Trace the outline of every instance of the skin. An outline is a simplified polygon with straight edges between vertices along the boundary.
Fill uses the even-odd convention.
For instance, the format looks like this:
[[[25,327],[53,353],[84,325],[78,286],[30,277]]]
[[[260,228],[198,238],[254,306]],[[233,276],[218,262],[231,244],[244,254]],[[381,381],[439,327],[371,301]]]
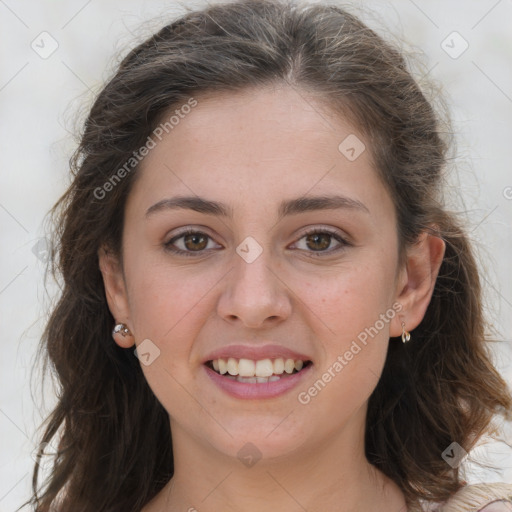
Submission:
[[[406,510],[402,490],[365,460],[364,451],[364,426],[368,400],[382,371],[390,336],[400,336],[403,321],[410,332],[422,321],[431,296],[445,247],[441,239],[425,235],[407,251],[406,265],[399,267],[395,208],[372,163],[369,147],[353,162],[340,153],[338,146],[350,133],[365,138],[345,120],[328,114],[314,98],[286,86],[199,97],[197,106],[145,157],[126,205],[122,262],[103,248],[99,255],[109,306],[116,321],[126,323],[134,337],[116,337],[116,342],[125,348],[149,338],[160,350],[160,356],[142,370],[153,391],[170,415],[176,475],[145,508],[143,512],[184,511],[260,511],[265,507],[283,511]],[[244,400],[227,395],[209,380],[201,363],[212,350],[240,342],[251,345],[273,342],[309,356],[314,365],[305,382],[281,396],[268,399]],[[313,385],[362,332],[395,304],[402,308],[306,406],[298,402],[297,394]],[[362,202],[369,211],[352,208],[308,211],[278,219],[277,212],[281,200],[335,193]],[[185,209],[163,209],[146,216],[146,211],[159,201],[180,195],[197,196],[227,204],[234,216],[230,219]],[[164,245],[188,225],[208,235],[208,245],[181,239],[174,241],[177,248],[204,251],[188,257],[167,252]],[[346,246],[327,236],[328,249],[303,234],[305,227],[334,230],[351,243]],[[249,264],[234,250],[248,235],[256,239],[264,252]],[[241,463],[236,453],[249,442],[256,446],[262,458],[250,468]]]

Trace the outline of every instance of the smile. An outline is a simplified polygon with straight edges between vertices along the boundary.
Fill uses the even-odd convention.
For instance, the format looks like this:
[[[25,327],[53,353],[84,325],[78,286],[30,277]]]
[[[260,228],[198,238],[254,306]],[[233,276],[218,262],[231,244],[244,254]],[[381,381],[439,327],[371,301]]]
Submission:
[[[240,382],[255,383],[264,383],[278,381],[281,377],[290,375],[301,371],[304,366],[309,364],[309,361],[279,358],[274,360],[270,359],[253,360],[244,358],[238,359],[232,357],[227,359],[221,358],[213,360],[208,362],[209,367],[219,374]]]
[[[239,359],[231,357],[229,358],[220,358],[207,361],[204,365],[208,375],[220,388],[229,394],[238,398],[271,398],[282,394],[296,386],[309,371],[312,366],[312,362],[307,360],[284,358],[254,360],[243,358]]]

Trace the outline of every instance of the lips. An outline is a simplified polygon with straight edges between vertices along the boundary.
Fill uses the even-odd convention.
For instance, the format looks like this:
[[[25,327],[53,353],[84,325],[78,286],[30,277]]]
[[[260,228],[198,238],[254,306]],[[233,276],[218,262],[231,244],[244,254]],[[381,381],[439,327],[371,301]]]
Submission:
[[[203,360],[203,364],[217,359],[227,359],[231,358],[238,359],[247,359],[255,361],[267,359],[274,360],[279,358],[307,361],[311,361],[310,357],[279,345],[268,344],[260,346],[248,345],[234,345],[223,347],[212,352]]]
[[[258,360],[253,360],[244,358],[236,359],[231,357],[227,359],[221,358],[215,359],[207,363],[212,369],[221,375],[228,375],[236,377],[263,379],[291,374],[300,371],[304,365],[310,362],[299,359],[295,360],[290,358],[286,359],[282,358],[278,358],[273,360],[269,358]],[[258,380],[258,382],[266,382],[266,380]]]
[[[311,368],[312,362],[308,356],[277,345],[252,346],[234,345],[219,349],[211,353],[203,363],[208,375],[218,386],[229,394],[238,398],[268,398],[280,395],[295,386]]]

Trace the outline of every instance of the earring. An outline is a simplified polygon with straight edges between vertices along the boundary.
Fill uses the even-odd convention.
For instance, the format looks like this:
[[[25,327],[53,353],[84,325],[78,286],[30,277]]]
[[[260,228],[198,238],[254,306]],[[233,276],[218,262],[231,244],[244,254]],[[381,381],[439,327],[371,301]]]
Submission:
[[[116,334],[120,334],[124,337],[125,337],[132,334],[126,325],[122,323],[117,323],[119,324],[116,324],[112,331],[112,335],[114,338]]]
[[[405,330],[405,323],[403,322],[401,323],[402,327],[402,333],[401,338],[402,336],[402,342],[405,343],[409,341],[411,337],[410,333],[409,332]]]

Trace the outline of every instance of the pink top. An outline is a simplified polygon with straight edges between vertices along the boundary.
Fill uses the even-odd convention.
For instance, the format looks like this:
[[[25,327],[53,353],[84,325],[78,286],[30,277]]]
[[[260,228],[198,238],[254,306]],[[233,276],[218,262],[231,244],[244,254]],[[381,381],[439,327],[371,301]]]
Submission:
[[[483,507],[479,512],[512,512],[512,502],[507,500],[508,501],[501,500],[500,501],[496,501],[489,504]]]
[[[500,483],[492,483],[490,484],[479,484],[467,485],[462,488],[447,501],[436,505],[425,506],[424,512],[512,512],[512,484]]]

